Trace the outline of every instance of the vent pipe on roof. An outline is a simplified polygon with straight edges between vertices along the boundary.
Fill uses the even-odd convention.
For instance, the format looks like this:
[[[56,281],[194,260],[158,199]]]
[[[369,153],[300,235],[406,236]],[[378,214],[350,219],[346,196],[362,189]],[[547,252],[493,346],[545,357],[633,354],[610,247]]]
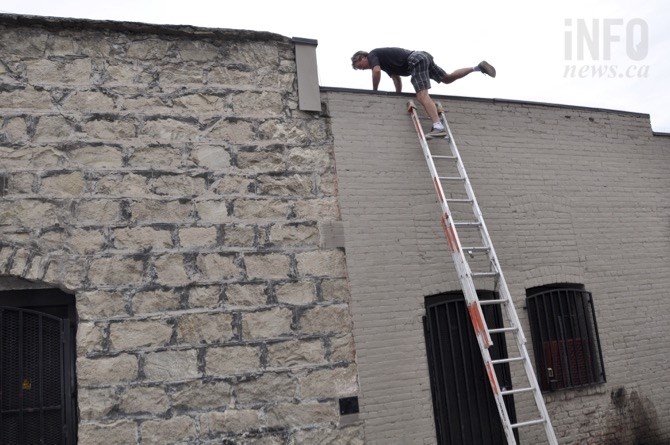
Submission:
[[[321,106],[316,54],[317,40],[296,37],[292,37],[292,41],[295,45],[295,53],[297,69],[298,87],[299,109],[305,111],[321,111]]]

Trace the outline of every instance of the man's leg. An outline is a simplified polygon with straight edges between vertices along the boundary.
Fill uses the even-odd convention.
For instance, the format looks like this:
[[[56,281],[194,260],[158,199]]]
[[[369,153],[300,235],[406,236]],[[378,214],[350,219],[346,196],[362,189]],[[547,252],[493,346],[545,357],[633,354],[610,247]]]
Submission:
[[[462,68],[456,70],[452,73],[446,74],[442,80],[443,83],[447,83],[447,84],[464,77],[469,74],[475,71],[474,68]]]
[[[430,97],[426,88],[417,92],[416,95],[417,99],[431,119],[433,123],[439,122],[438,112],[435,104]]]

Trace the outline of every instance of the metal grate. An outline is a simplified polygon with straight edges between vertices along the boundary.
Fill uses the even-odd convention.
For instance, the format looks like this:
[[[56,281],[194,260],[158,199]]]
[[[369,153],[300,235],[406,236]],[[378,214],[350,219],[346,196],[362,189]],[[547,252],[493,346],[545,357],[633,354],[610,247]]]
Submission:
[[[427,298],[424,322],[430,378],[437,437],[439,444],[505,444],[506,440],[494,398],[487,381],[486,371],[468,313],[463,293],[453,292]],[[495,344],[489,349],[493,359],[507,358],[507,350],[504,334],[492,334]],[[489,327],[502,327],[502,314],[499,306],[487,306],[482,308]],[[512,385],[509,365],[501,365],[496,367],[497,376],[501,386],[511,389]],[[516,421],[513,395],[505,396],[505,403],[512,422]],[[497,293],[480,291],[479,298],[483,300],[497,298]]]
[[[57,317],[25,309],[0,307],[0,438],[2,444],[65,444],[64,431],[65,412],[64,408],[65,392],[63,377],[64,351],[64,321]]]
[[[535,293],[527,297],[527,306],[536,359],[540,387],[544,391],[554,391],[560,389],[577,387],[605,382],[605,374],[593,303],[592,294],[582,289],[570,288],[554,288]]]

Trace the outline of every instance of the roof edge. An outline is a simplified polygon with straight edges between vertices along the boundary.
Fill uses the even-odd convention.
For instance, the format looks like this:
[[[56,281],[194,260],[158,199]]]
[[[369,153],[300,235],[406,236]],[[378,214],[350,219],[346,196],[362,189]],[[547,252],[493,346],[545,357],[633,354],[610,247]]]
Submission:
[[[222,37],[244,41],[271,41],[290,42],[291,38],[270,32],[234,29],[200,27],[189,25],[153,24],[134,22],[57,17],[0,13],[0,25],[13,26],[40,26],[50,29],[67,29],[82,30],[87,29],[113,31],[142,34],[155,34],[175,36],[204,37]]]
[[[550,107],[577,110],[606,112],[623,114],[633,116],[650,118],[650,114],[645,113],[619,110],[595,107],[580,106],[574,105],[519,100],[495,98],[483,98],[463,96],[441,95],[431,93],[431,97],[435,98],[460,100],[478,102],[519,104]],[[342,92],[368,94],[372,94],[370,90],[355,89],[335,87],[320,87],[322,91]],[[415,97],[415,93],[399,93],[378,91],[373,94],[396,95],[400,95],[410,97]],[[663,133],[657,133],[660,135],[667,135]]]

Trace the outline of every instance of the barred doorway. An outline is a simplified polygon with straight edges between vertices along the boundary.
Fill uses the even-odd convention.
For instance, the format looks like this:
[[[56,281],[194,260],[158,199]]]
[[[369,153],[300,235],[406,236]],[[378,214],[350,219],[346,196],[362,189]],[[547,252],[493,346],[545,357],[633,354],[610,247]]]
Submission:
[[[450,292],[426,298],[426,313],[424,325],[434,413],[438,445],[506,445],[505,436],[477,342],[468,314],[462,292]],[[507,358],[507,351],[504,334],[495,334],[491,336],[495,345],[488,349],[493,359]],[[502,315],[499,305],[482,307],[489,328],[502,327]],[[496,367],[497,375],[501,387],[511,388],[511,377],[508,365]],[[505,401],[512,422],[516,421],[513,396],[506,396]],[[478,291],[479,299],[496,298],[494,292]]]
[[[61,444],[76,444],[76,400],[74,374],[75,351],[74,347],[75,323],[74,301],[72,296],[55,289],[6,290],[0,292],[0,443],[4,445]]]

